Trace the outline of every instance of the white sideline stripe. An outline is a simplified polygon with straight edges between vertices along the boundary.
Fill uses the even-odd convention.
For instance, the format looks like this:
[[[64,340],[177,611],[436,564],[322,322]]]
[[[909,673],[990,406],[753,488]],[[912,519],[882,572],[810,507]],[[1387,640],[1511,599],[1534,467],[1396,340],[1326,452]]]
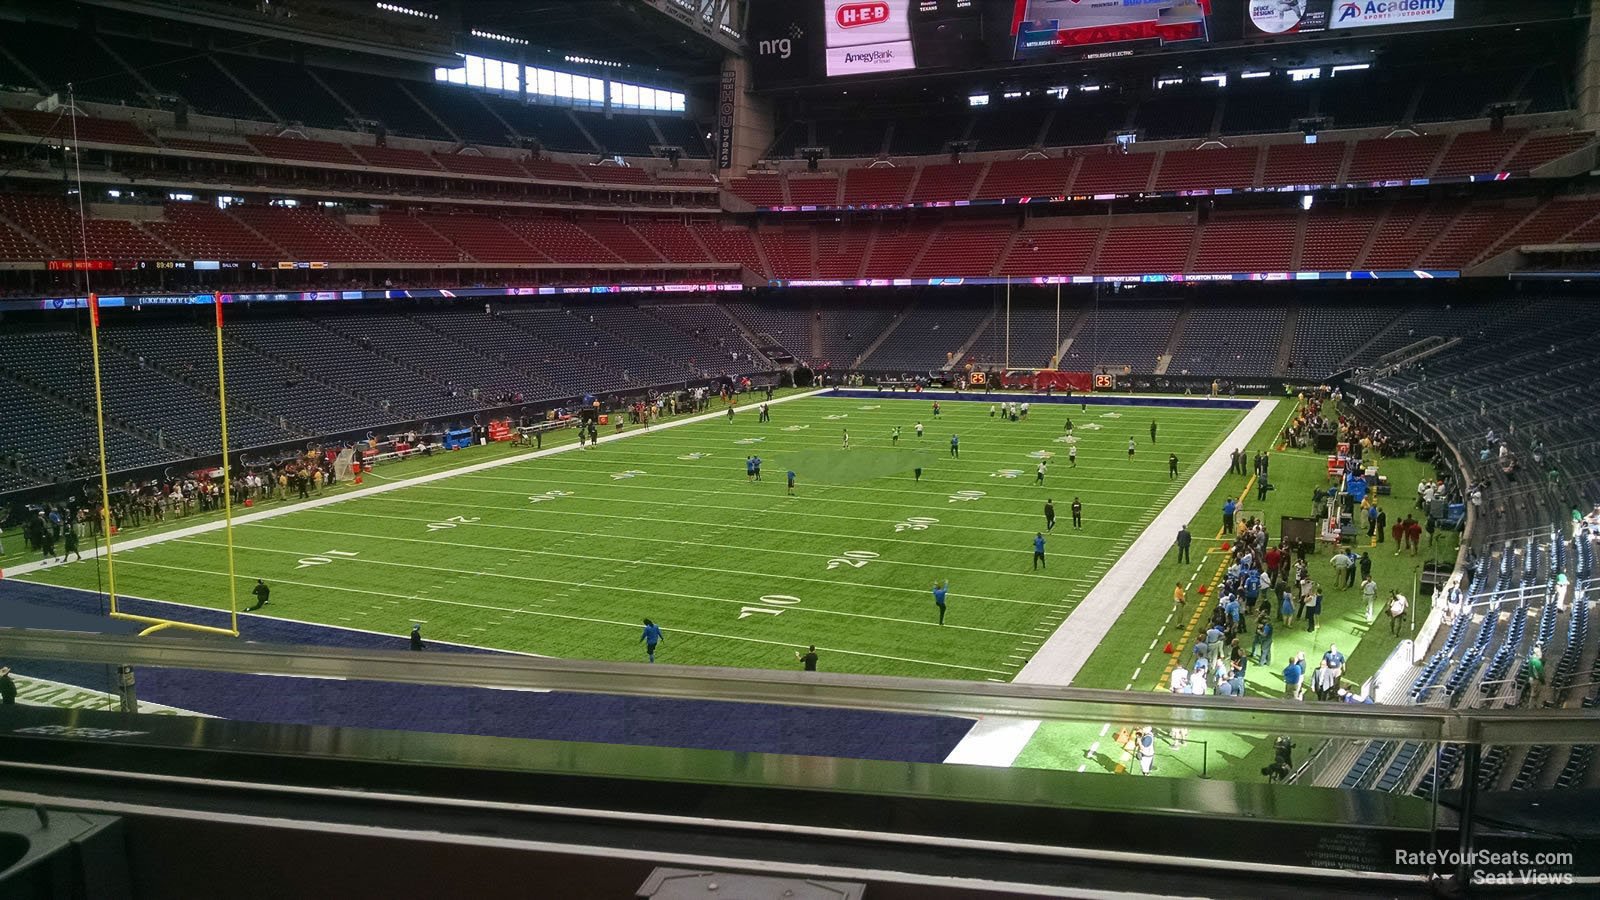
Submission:
[[[1260,399],[1182,488],[1053,633],[1011,682],[1065,686],[1073,680],[1147,579],[1152,561],[1160,559],[1168,550],[1179,525],[1193,522],[1229,468],[1228,451],[1247,445],[1277,407],[1277,399]],[[946,762],[1005,767],[1012,765],[1043,722],[1035,719],[1013,720],[981,718],[946,758]]]
[[[568,452],[579,451],[580,445],[565,444],[560,446],[472,464],[406,479],[394,480],[332,496],[317,498],[233,517],[234,525],[245,524],[365,497]],[[224,519],[119,542],[115,545],[118,550],[133,549],[222,530],[227,523]],[[638,429],[617,434],[599,436],[599,441],[605,443],[653,434],[660,431],[724,417],[726,412],[707,413],[656,425],[649,429]],[[46,567],[45,561],[21,564],[10,570],[10,576],[22,576]],[[819,396],[831,389],[821,389],[774,399],[772,405]],[[96,546],[86,557],[97,558],[104,554],[104,546]]]

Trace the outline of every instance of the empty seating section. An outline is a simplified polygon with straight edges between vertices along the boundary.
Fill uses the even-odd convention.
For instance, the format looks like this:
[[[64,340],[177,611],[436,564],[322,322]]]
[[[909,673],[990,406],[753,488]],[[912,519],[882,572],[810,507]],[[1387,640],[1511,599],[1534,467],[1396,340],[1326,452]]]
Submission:
[[[55,258],[106,258],[130,260],[168,258],[173,252],[134,222],[94,218],[81,221],[75,203],[69,204],[69,198],[29,195],[0,195],[0,215],[47,247]]]
[[[1594,141],[1594,134],[1586,132],[1574,133],[1549,133],[1532,135],[1515,151],[1510,160],[1505,163],[1505,170],[1517,175],[1525,174],[1540,166],[1572,153]]]
[[[1448,215],[1431,210],[1417,204],[1405,204],[1392,207],[1373,236],[1369,247],[1358,268],[1373,270],[1403,270],[1411,267],[1421,252],[1437,238],[1439,229],[1448,219]]]
[[[516,179],[526,178],[526,171],[516,160],[495,156],[483,155],[476,153],[460,152],[462,153],[438,153],[434,155],[439,165],[447,171],[477,175]]]
[[[759,235],[761,250],[766,259],[773,277],[783,279],[803,279],[813,277],[813,246],[811,233],[808,229],[784,230],[762,231]]]
[[[1478,206],[1465,210],[1423,255],[1419,261],[1420,267],[1434,269],[1460,269],[1472,262],[1499,238],[1513,231],[1533,210],[1529,207],[1511,207]]]
[[[801,305],[785,299],[777,302],[764,303],[739,301],[728,304],[730,314],[745,325],[765,348],[768,342],[787,351],[801,360],[812,361],[812,327],[814,312],[810,304]],[[844,366],[849,362],[841,358],[835,365]],[[814,361],[819,364],[831,361],[832,357]]]
[[[290,62],[229,54],[216,57],[217,63],[233,74],[256,97],[284,122],[329,129],[349,129],[350,111],[316,80],[305,67]]]
[[[509,392],[522,393],[525,398],[554,396],[555,392],[548,386],[496,360],[489,358],[425,325],[401,314],[367,310],[353,313],[336,312],[315,315],[314,321],[355,341],[360,346],[402,361],[426,373],[432,393],[438,393],[442,386],[469,397],[475,390],[483,401]],[[405,403],[428,409],[434,401],[427,390],[419,389]],[[452,399],[446,403],[460,403]]]
[[[375,249],[379,259],[427,263],[445,263],[466,261],[465,254],[440,234],[413,216],[403,212],[386,213],[377,216],[349,217],[344,225],[359,241]]]
[[[1527,73],[1525,69],[1475,67],[1454,69],[1423,82],[1413,118],[1415,122],[1424,123],[1483,117],[1489,104],[1514,101],[1519,83]]]
[[[418,214],[418,221],[442,235],[477,261],[489,263],[497,262],[512,263],[545,261],[545,257],[497,220],[471,214]]]
[[[213,453],[221,450],[221,431],[216,398],[119,354],[102,352],[99,361],[105,410],[111,425],[143,430],[149,442],[169,441],[192,453]],[[87,338],[65,330],[11,331],[0,337],[0,357],[14,377],[27,380],[39,388],[67,397],[86,399],[93,396],[93,384],[89,373],[90,347]],[[242,413],[230,417],[230,439],[235,447],[250,447],[282,442],[296,436],[264,421]]]
[[[290,159],[324,163],[332,163],[355,166],[362,164],[362,160],[356,156],[343,144],[286,137],[255,135],[247,139],[264,156],[282,159]]]
[[[1049,108],[1011,105],[985,108],[977,114],[969,135],[974,150],[1024,149],[1039,146],[1045,117],[1049,114]]]
[[[555,387],[561,397],[576,397],[587,391],[612,390],[624,385],[620,374],[609,372],[586,360],[583,355],[573,355],[540,340],[531,331],[548,315],[563,315],[559,312],[526,310],[503,312],[495,316],[461,315],[455,312],[430,313],[413,316],[416,320],[479,352]]]
[[[4,449],[18,453],[22,464],[50,472],[64,472],[69,455],[86,453],[98,460],[98,438],[93,420],[5,378],[0,376],[0,409],[5,410],[8,425],[4,437]],[[115,428],[107,428],[105,434],[109,470],[116,471],[175,462],[182,458],[179,453],[162,449]]]
[[[219,70],[209,55],[192,47],[105,36],[101,40],[160,94],[184,99],[195,112],[222,117],[259,120],[269,118],[265,110]]]
[[[658,384],[733,372],[731,351],[720,353],[667,327],[657,318],[634,306],[602,305],[587,309],[588,316],[597,327],[644,351],[618,361],[630,378],[643,384]]]
[[[1238,189],[1253,186],[1261,148],[1253,147],[1232,148],[1185,151],[1170,151],[1164,154],[1154,185],[1156,191],[1227,188]]]
[[[1394,125],[1402,122],[1415,94],[1415,82],[1404,76],[1376,70],[1341,73],[1321,84],[1317,111],[1335,128],[1359,128]]]
[[[125,67],[114,59],[87,31],[39,24],[21,25],[8,21],[5,26],[6,50],[41,81],[46,94],[59,92],[65,99],[69,83],[74,86],[79,99],[116,103],[138,103],[139,86]]]
[[[586,130],[603,149],[612,155],[647,156],[652,155],[651,146],[662,144],[651,126],[650,120],[640,115],[620,113],[608,118],[600,115],[586,116],[583,121]]]
[[[997,269],[998,275],[1062,275],[1086,272],[1095,248],[1104,231],[1097,228],[1037,228],[1023,231],[1012,244]]]
[[[959,140],[965,136],[972,118],[970,113],[949,114],[944,112],[924,115],[897,118],[894,122],[888,151],[895,155],[932,155],[942,152],[950,141]]]
[[[1182,336],[1174,350],[1167,372],[1187,372],[1229,376],[1266,376],[1272,374],[1276,365],[1286,313],[1281,305],[1227,304],[1195,306],[1187,319]]]
[[[624,262],[642,264],[663,262],[663,256],[626,223],[613,220],[591,220],[580,223],[580,228],[591,238],[597,252],[603,254],[608,251]],[[574,248],[581,245],[575,243]]]
[[[1338,371],[1347,360],[1357,364],[1371,364],[1376,357],[1366,352],[1360,360],[1350,360],[1361,348],[1395,319],[1399,311],[1397,307],[1349,304],[1326,305],[1320,304],[1303,304],[1299,310],[1286,373],[1298,377],[1321,378]]]
[[[748,363],[741,367],[735,364],[730,354],[750,355],[754,359],[760,359],[756,349],[721,306],[710,303],[686,303],[644,307],[645,312],[666,323],[712,352],[697,364],[703,368],[711,368],[710,360],[715,359],[721,367],[731,371],[749,371]],[[724,354],[728,358],[724,366]]]
[[[846,170],[841,203],[848,205],[900,204],[905,202],[917,169],[910,167],[871,167]]]
[[[866,367],[883,370],[930,371],[942,368],[953,359],[953,354],[962,347],[990,314],[989,308],[927,296],[909,311],[900,323],[862,363]]]
[[[1199,90],[1172,88],[1164,89],[1140,103],[1135,113],[1135,126],[1144,140],[1157,140],[1205,136],[1211,133],[1218,102],[1218,89],[1203,85]]]
[[[903,277],[912,267],[927,245],[932,232],[925,228],[898,228],[880,227],[870,246],[863,274],[866,278],[888,278]]]
[[[418,101],[462,141],[478,144],[505,145],[513,143],[509,126],[486,105],[484,96],[477,92],[456,90],[452,86],[427,83],[411,83],[404,86],[404,90],[416,97]]]
[[[974,196],[978,198],[1000,199],[1033,196],[1055,196],[1064,194],[1076,160],[1051,158],[1047,159],[1007,160],[992,162]]]
[[[479,404],[466,396],[450,397],[445,386],[362,347],[355,342],[309,320],[287,315],[265,319],[237,318],[230,327],[236,340],[305,372],[314,373],[337,389],[378,405],[382,410],[416,418],[457,415],[479,408]]]
[[[1312,144],[1275,144],[1268,147],[1262,182],[1262,186],[1271,187],[1290,185],[1330,185],[1340,182],[1340,172],[1349,146],[1341,142]]]
[[[579,126],[567,110],[535,106],[514,101],[485,98],[488,106],[518,134],[537,141],[544,149],[553,151],[591,153],[598,149]]]
[[[1382,181],[1421,178],[1428,175],[1446,139],[1441,136],[1421,136],[1362,140],[1355,144],[1346,181],[1357,184]]]
[[[1005,312],[1000,309],[990,326],[972,345],[961,364],[970,361],[980,364],[1004,365],[1020,369],[1044,369],[1052,365],[1057,347],[1056,312],[1054,304],[1040,305],[1024,301],[1013,302],[1010,312],[1010,334],[1007,342],[1005,330]],[[1063,338],[1069,333],[1080,313],[1078,309],[1064,308],[1061,313],[1060,333]]]
[[[1103,303],[1086,312],[1076,338],[1061,362],[1063,368],[1076,371],[1089,371],[1091,366],[1129,366],[1134,372],[1147,373],[1153,371],[1159,357],[1164,353],[1179,315],[1179,308],[1175,305],[1135,303]]]
[[[1075,194],[1136,193],[1148,190],[1152,173],[1157,157],[1153,154],[1096,153],[1084,157],[1072,182],[1071,192]]]
[[[1094,274],[1115,275],[1131,275],[1161,273],[1180,273],[1184,271],[1195,234],[1193,226],[1176,226],[1161,225],[1116,227],[1109,229],[1094,267]]]
[[[1367,242],[1372,235],[1380,213],[1376,210],[1343,210],[1315,208],[1308,216],[1305,228],[1305,237],[1298,269],[1304,271],[1350,271],[1355,269]]]
[[[815,123],[816,144],[828,148],[833,158],[875,157],[883,151],[886,132],[886,122],[882,119],[851,119],[847,120],[821,121]]]
[[[1242,81],[1230,87],[1225,97],[1220,132],[1225,135],[1290,132],[1298,130],[1298,122],[1310,115],[1311,86],[1290,83],[1278,76]]]
[[[818,227],[815,231],[816,245],[816,276],[825,279],[854,279],[860,277],[871,233],[869,228]]]
[[[785,203],[784,180],[775,174],[754,174],[747,177],[737,177],[729,180],[728,189],[737,197],[757,207],[782,205]]]
[[[1129,105],[1113,100],[1100,101],[1078,101],[1058,107],[1047,128],[1044,140],[1045,147],[1098,145],[1108,141],[1113,132],[1120,131],[1128,124]]]
[[[580,228],[567,221],[551,218],[508,217],[502,221],[513,232],[546,257],[555,262],[597,262],[602,265],[622,261],[621,257],[609,250]]]
[[[292,260],[376,262],[382,255],[331,217],[317,210],[259,205],[236,205],[228,211],[265,238],[288,252]]]
[[[242,142],[218,140],[201,140],[166,136],[162,136],[161,145],[175,151],[183,151],[185,156],[194,153],[204,153],[227,154],[254,157],[261,157],[260,152],[252,145]]]
[[[281,420],[288,429],[314,436],[362,429],[395,420],[396,416],[328,387],[230,339],[224,353],[230,404],[240,406],[258,417],[274,422]],[[141,322],[108,328],[106,335],[110,343],[147,364],[213,391],[216,387],[214,331],[208,327],[182,322]],[[205,416],[208,410],[196,409],[194,414]]]
[[[995,225],[946,226],[935,233],[921,259],[909,272],[912,277],[969,276],[988,276],[995,267],[1016,232],[1008,223]]]
[[[390,134],[441,140],[450,140],[448,132],[402,88],[397,80],[332,69],[315,69],[316,76],[354,110],[358,118],[381,123]]]
[[[643,219],[632,222],[632,227],[666,262],[681,263],[696,263],[713,261],[707,250],[695,237],[695,230],[679,222],[661,220]]]
[[[1285,272],[1292,271],[1297,219],[1281,216],[1255,216],[1213,217],[1200,232],[1198,247],[1191,270],[1202,273],[1249,272]]]
[[[146,228],[186,258],[250,261],[269,261],[286,257],[284,251],[244,225],[232,216],[211,205],[197,202],[170,201],[165,205],[162,220],[145,224]]]
[[[371,165],[384,168],[432,171],[439,171],[441,168],[432,155],[416,150],[383,147],[352,145],[351,150],[363,161]]]
[[[633,374],[629,369],[631,365],[641,365],[643,361],[611,335],[566,310],[508,310],[501,312],[501,317],[523,329],[564,356],[567,365],[577,367],[577,372],[569,381],[580,381],[588,390],[610,391],[639,386],[628,377]]]
[[[709,158],[710,152],[701,129],[696,123],[688,119],[672,117],[656,117],[653,121],[665,140],[666,146],[677,146],[682,150],[685,157],[693,159],[702,159]]]
[[[51,251],[41,246],[7,225],[0,223],[0,260],[15,261],[24,261],[37,260]]]
[[[912,202],[948,201],[970,199],[979,178],[984,174],[985,166],[981,163],[961,164],[935,164],[921,167],[910,197]]]
[[[817,321],[819,342],[820,361],[837,367],[850,366],[888,326],[895,316],[894,309],[877,306],[863,308],[852,306],[826,304],[818,309]]]
[[[1492,255],[1512,247],[1555,243],[1583,226],[1600,213],[1600,203],[1593,199],[1576,200],[1557,200],[1539,208],[1516,229],[1508,233],[1491,247],[1485,255]]]
[[[836,176],[799,176],[788,179],[789,203],[796,205],[830,206],[838,204],[840,183]]]
[[[5,116],[26,134],[46,136],[69,141],[75,133],[78,141],[89,143],[113,144],[131,146],[153,146],[153,140],[134,123],[81,115],[74,118],[65,111],[45,112],[34,110],[10,109],[5,111]]]
[[[725,229],[720,224],[702,223],[694,226],[696,236],[708,249],[714,262],[741,265],[755,272],[763,272],[767,269],[762,263],[760,253],[750,232],[745,229]]]
[[[537,157],[521,160],[521,167],[534,177],[545,180],[573,183],[582,183],[585,179],[585,175],[576,165]]]
[[[1476,175],[1500,172],[1508,155],[1523,139],[1527,132],[1517,130],[1470,132],[1458,135],[1453,139],[1434,173],[1434,177]]]
[[[652,184],[653,180],[649,172],[643,168],[610,164],[589,164],[578,170],[582,178],[598,184],[626,185]]]

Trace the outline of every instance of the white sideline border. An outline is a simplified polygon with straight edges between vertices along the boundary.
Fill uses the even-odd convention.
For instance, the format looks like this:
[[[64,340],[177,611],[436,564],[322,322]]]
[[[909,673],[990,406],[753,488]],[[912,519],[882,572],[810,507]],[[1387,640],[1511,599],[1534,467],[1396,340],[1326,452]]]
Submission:
[[[1276,397],[1259,400],[1227,437],[1079,603],[1015,677],[1011,683],[1068,686],[1149,577],[1151,566],[1171,549],[1178,527],[1196,521],[1209,497],[1228,472],[1228,460],[1222,455],[1246,446],[1279,405]],[[945,763],[1010,767],[1043,722],[1039,720],[981,717],[946,758]]]
[[[405,479],[393,480],[343,493],[233,516],[233,524],[242,525],[392,491],[568,452],[578,451],[581,445],[566,444],[561,446],[471,464]],[[117,542],[115,550],[129,550],[222,530],[228,522],[220,519],[201,524]],[[664,430],[726,417],[726,409],[664,423],[599,437],[599,441],[606,443],[652,434]],[[754,415],[759,402],[768,402],[773,405],[825,395],[833,388],[824,388],[739,406],[740,414]],[[24,576],[53,566],[45,560],[21,564],[8,570],[6,577]],[[99,544],[83,557],[98,558],[104,554],[105,547]]]

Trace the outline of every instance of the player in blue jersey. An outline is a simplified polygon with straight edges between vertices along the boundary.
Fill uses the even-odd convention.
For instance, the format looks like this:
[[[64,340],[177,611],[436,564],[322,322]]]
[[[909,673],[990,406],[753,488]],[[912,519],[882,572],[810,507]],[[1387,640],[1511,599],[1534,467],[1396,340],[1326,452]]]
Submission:
[[[948,578],[943,583],[935,582],[932,587],[932,592],[938,611],[938,624],[943,626],[946,612],[946,599],[948,588]]]
[[[648,662],[653,663],[656,649],[659,643],[663,642],[664,638],[660,627],[647,618],[643,620],[644,626],[640,641],[646,644]]]

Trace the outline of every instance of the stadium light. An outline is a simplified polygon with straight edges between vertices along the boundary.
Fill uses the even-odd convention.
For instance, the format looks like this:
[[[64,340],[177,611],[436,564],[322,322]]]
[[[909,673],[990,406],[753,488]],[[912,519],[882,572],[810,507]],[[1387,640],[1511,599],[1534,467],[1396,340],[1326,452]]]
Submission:
[[[1268,77],[1272,74],[1270,71],[1250,71],[1242,73],[1240,77],[1243,79],[1252,79]]]
[[[440,17],[436,14],[384,2],[376,2],[375,7],[381,11],[405,15],[437,21]]]
[[[987,106],[991,100],[989,94],[973,94],[968,97],[969,106],[974,107]]]
[[[1292,82],[1298,82],[1306,80],[1317,79],[1321,76],[1321,67],[1304,68],[1287,70]]]
[[[1331,75],[1335,76],[1340,73],[1345,72],[1367,70],[1371,68],[1371,64],[1367,63],[1355,64],[1336,65],[1331,68]]]
[[[496,33],[483,31],[472,29],[470,32],[473,36],[485,39],[523,46],[528,46],[530,41]]]
[[[1302,210],[1307,211],[1311,210],[1314,204],[1314,196],[1308,193],[1301,196],[1300,201],[1300,206]]]

